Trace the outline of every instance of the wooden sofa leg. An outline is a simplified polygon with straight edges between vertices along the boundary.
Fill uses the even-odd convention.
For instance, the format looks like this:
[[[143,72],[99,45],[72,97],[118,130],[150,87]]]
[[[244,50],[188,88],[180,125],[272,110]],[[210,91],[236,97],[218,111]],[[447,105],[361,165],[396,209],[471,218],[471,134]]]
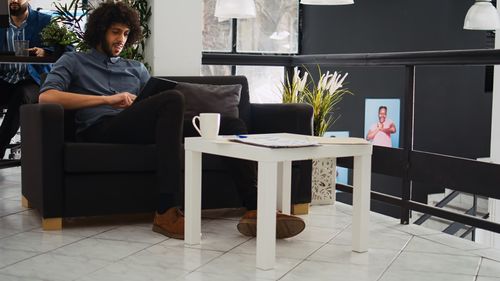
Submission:
[[[62,228],[62,218],[42,218],[42,229],[45,230],[61,230]]]
[[[309,203],[305,203],[301,204],[293,204],[292,207],[292,214],[295,215],[305,215],[309,213]]]
[[[22,195],[21,201],[22,207],[27,208],[32,208],[32,207],[29,202],[27,198],[23,196]]]

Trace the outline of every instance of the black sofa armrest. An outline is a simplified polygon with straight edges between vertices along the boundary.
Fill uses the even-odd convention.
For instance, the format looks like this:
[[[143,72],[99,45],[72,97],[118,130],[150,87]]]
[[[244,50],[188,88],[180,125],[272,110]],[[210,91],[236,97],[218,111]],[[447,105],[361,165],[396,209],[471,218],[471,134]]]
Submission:
[[[259,133],[277,133],[282,132],[309,135],[313,135],[313,110],[311,106],[307,104],[295,103],[297,104],[251,104],[251,120],[250,133],[258,134]]]
[[[22,183],[22,193],[28,200],[31,205],[41,211],[42,218],[53,218],[62,217],[63,213],[63,155],[64,133],[64,111],[62,106],[54,104],[30,104],[21,106],[20,115],[21,119]]]

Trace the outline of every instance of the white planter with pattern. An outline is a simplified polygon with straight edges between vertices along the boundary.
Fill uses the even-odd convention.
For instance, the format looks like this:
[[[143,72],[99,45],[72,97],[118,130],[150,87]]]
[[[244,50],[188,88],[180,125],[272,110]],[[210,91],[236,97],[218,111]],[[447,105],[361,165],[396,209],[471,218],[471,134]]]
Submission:
[[[335,198],[336,171],[336,158],[323,158],[321,159],[313,159],[312,170],[312,199],[311,204],[313,205],[334,204],[336,197]]]

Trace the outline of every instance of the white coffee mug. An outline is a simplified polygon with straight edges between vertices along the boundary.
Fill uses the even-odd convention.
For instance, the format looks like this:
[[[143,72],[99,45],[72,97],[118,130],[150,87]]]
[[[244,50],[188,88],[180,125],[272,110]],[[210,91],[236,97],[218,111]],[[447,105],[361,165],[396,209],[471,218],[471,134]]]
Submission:
[[[204,139],[216,139],[218,135],[219,131],[220,121],[220,113],[200,113],[200,115],[193,117],[192,122],[194,127]],[[199,119],[200,127],[197,126],[195,120]]]

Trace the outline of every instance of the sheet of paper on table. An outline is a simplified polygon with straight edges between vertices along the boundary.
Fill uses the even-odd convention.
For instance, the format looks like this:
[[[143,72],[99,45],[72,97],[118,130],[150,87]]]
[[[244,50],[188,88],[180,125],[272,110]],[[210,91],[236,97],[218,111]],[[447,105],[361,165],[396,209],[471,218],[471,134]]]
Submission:
[[[311,140],[304,139],[292,137],[272,135],[258,135],[254,136],[250,135],[249,136],[239,137],[231,139],[229,141],[259,146],[271,148],[290,148],[303,147],[316,146],[321,145],[315,141]]]
[[[369,142],[362,138],[344,137],[322,137],[303,135],[283,133],[279,133],[275,134],[246,135],[242,136],[221,136],[214,142],[222,144],[236,142],[275,148],[299,147],[325,145],[362,145],[369,144]]]
[[[324,137],[310,136],[306,136],[307,140],[312,141],[314,141],[320,144],[368,144],[370,143],[366,140],[362,138],[346,137]]]

